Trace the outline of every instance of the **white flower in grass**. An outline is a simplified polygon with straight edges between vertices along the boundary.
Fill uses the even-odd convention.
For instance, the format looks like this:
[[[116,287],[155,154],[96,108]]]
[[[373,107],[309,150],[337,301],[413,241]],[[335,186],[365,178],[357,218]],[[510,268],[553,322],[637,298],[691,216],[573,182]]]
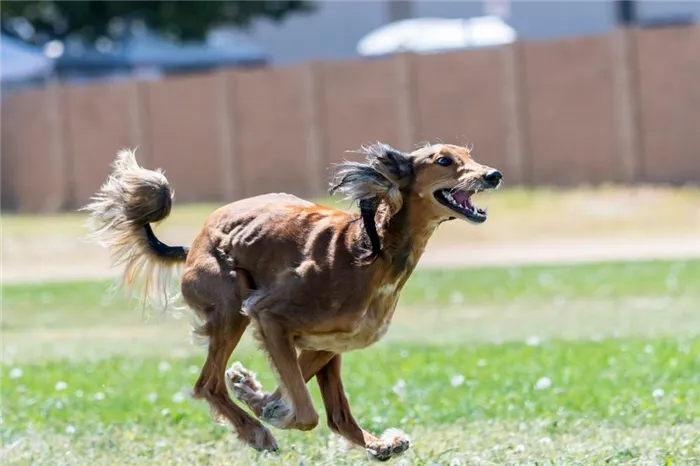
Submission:
[[[465,380],[465,379],[464,375],[459,374],[457,375],[452,376],[451,381],[451,385],[456,388],[464,384]]]
[[[106,395],[102,392],[98,392],[94,394],[93,399],[99,401],[104,400],[105,396]]]
[[[515,452],[518,453],[523,453],[525,450],[525,446],[521,444],[520,444],[515,447]]]
[[[163,373],[169,371],[171,367],[169,363],[165,361],[161,361],[158,366],[158,368],[159,372]]]
[[[149,402],[154,403],[155,403],[158,397],[159,396],[155,393],[149,393],[146,398]]]
[[[163,416],[168,416],[170,414],[170,410],[166,408],[162,410],[161,410],[160,414]]]
[[[172,397],[172,401],[175,403],[181,403],[185,401],[185,395],[181,392],[176,392]]]
[[[478,367],[485,367],[487,365],[487,361],[483,359],[479,359],[476,364],[477,364]]]
[[[392,389],[393,392],[398,396],[402,396],[405,392],[405,387],[406,383],[403,379],[399,379]]]
[[[663,397],[665,393],[663,389],[659,388],[657,388],[652,392],[652,396],[657,399],[659,399]]]
[[[526,344],[529,346],[539,346],[541,343],[541,341],[539,337],[535,336],[531,336],[526,340]]]
[[[55,390],[60,391],[66,390],[68,386],[66,382],[62,381],[58,381],[55,386]]]
[[[552,385],[552,380],[548,377],[541,377],[536,383],[534,387],[537,390],[541,390],[550,388]]]
[[[197,374],[199,372],[199,368],[196,366],[193,365],[189,367],[189,372],[192,374]]]
[[[17,367],[15,368],[13,368],[9,373],[9,377],[12,379],[16,379],[20,378],[23,374],[23,370],[21,368]]]
[[[76,433],[76,428],[71,425],[67,425],[65,429],[65,433],[71,435]]]
[[[76,390],[75,395],[77,398],[81,398],[83,395],[83,391],[81,390]]]
[[[552,444],[552,440],[548,437],[544,437],[539,440],[540,444],[545,445],[550,445]]]

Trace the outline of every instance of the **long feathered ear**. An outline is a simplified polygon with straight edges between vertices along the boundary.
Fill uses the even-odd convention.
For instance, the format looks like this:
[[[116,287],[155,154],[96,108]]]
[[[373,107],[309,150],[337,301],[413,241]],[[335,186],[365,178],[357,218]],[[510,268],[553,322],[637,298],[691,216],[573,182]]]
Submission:
[[[339,165],[334,172],[331,183],[330,194],[340,193],[346,198],[356,202],[367,200],[372,200],[377,203],[385,201],[394,214],[401,209],[403,202],[403,195],[402,191],[410,185],[413,175],[412,161],[408,155],[391,147],[386,144],[378,143],[370,146],[362,147],[361,152],[366,156],[366,163],[346,161]]]
[[[385,202],[389,208],[392,215],[399,211],[403,204],[403,192],[411,183],[413,176],[413,169],[412,162],[409,156],[385,144],[379,143],[361,149],[361,153],[365,154],[366,159],[365,163],[346,161],[337,167],[332,177],[330,194],[341,193],[346,198],[358,203],[365,230],[369,238],[372,250],[370,260],[376,258],[380,253],[380,242],[375,223],[375,216],[380,203]]]

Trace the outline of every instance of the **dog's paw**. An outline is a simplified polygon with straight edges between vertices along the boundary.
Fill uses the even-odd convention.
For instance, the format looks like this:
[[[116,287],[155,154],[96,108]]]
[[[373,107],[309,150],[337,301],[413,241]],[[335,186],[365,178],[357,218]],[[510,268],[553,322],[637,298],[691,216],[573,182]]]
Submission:
[[[263,406],[260,418],[265,422],[275,427],[282,429],[288,428],[293,417],[293,413],[281,398],[269,402]]]
[[[246,431],[240,432],[238,434],[239,441],[240,440],[259,452],[276,452],[280,450],[277,441],[269,430],[262,425],[257,428]]]
[[[228,387],[233,394],[235,398],[250,406],[261,402],[266,395],[262,390],[262,385],[257,381],[255,373],[247,369],[239,362],[234,362],[225,373],[225,380]]]
[[[366,448],[369,458],[378,461],[383,462],[395,457],[399,456],[406,452],[411,447],[410,439],[401,431],[397,429],[388,429],[381,437],[378,442],[368,445]]]

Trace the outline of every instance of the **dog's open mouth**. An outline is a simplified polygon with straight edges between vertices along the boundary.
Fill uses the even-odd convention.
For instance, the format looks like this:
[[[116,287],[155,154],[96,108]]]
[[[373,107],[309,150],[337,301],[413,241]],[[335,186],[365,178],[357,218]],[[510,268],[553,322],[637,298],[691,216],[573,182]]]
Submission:
[[[474,223],[481,223],[485,222],[487,218],[487,211],[474,205],[471,200],[472,196],[478,191],[456,190],[442,189],[434,192],[435,198],[442,204],[465,217],[470,221]]]

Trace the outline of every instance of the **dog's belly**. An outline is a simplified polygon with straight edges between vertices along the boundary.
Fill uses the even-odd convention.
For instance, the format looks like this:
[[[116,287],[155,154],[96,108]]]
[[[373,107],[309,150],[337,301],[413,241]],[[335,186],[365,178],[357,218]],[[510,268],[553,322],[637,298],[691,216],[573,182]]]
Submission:
[[[386,333],[389,326],[389,322],[373,322],[363,321],[357,328],[352,331],[346,332],[332,332],[320,334],[303,334],[296,338],[295,343],[298,349],[304,350],[321,351],[326,351],[338,354],[354,350],[366,348],[380,340]]]
[[[372,345],[384,337],[388,330],[398,301],[397,286],[393,283],[380,288],[375,298],[352,330],[348,330],[319,333],[308,333],[298,336],[295,341],[297,348],[305,350],[326,351],[338,354],[353,350],[362,349]]]

